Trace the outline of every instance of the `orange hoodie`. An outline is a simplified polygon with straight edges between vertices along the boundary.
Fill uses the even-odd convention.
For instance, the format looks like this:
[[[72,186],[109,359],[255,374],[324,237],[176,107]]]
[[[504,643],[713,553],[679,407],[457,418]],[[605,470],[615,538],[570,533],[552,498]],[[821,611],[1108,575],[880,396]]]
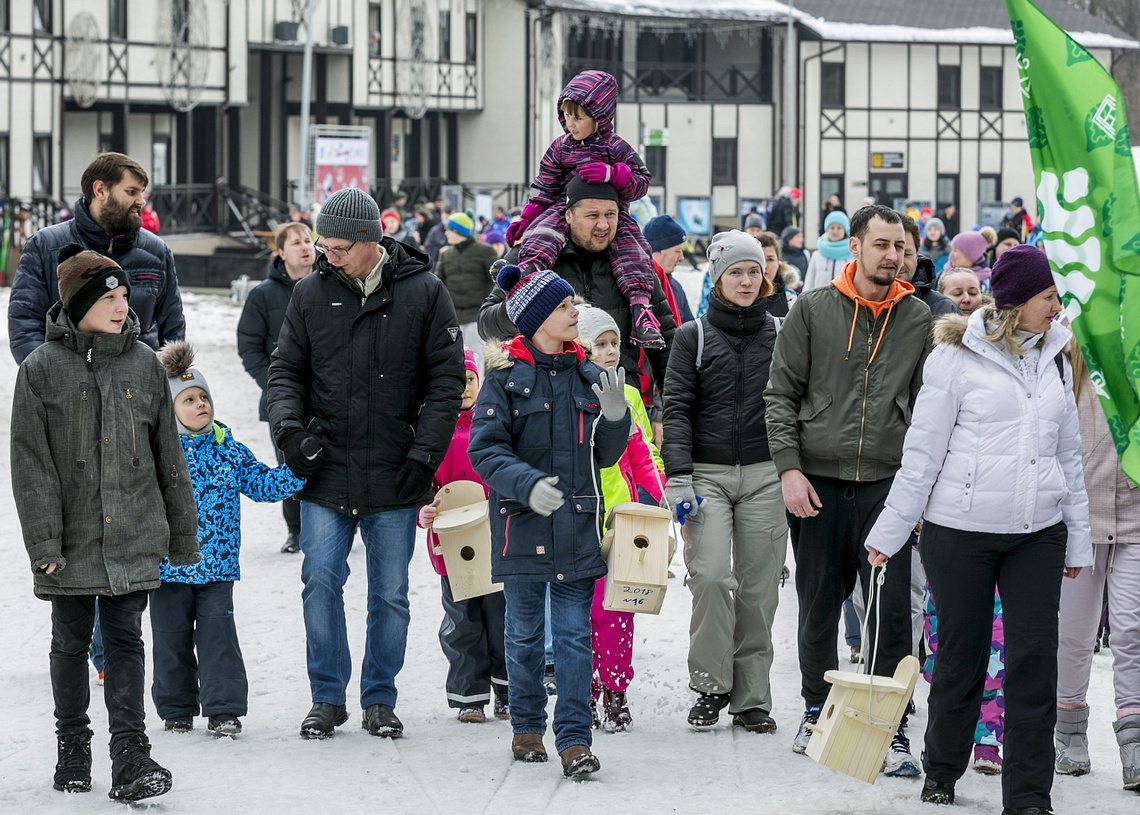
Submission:
[[[852,299],[855,305],[847,349],[848,356],[850,352],[859,309],[861,306],[870,312],[872,323],[886,309],[887,315],[873,350],[867,361],[868,368],[876,354],[890,319],[891,310],[903,297],[913,294],[915,290],[911,284],[896,279],[891,283],[886,297],[881,301],[870,301],[863,298],[855,290],[853,279],[857,266],[857,260],[852,260],[846,264],[842,273],[830,282],[843,294]]]

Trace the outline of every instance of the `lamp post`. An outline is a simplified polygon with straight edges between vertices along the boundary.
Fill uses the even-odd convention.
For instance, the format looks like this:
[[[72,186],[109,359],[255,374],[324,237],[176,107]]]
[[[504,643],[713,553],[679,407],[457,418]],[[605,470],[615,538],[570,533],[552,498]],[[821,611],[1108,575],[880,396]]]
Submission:
[[[302,81],[300,100],[300,133],[297,196],[299,204],[307,210],[311,204],[309,186],[309,127],[311,96],[312,59],[313,45],[312,17],[315,0],[306,0],[303,22],[306,34],[303,56]]]
[[[795,135],[796,115],[796,98],[795,75],[797,43],[794,25],[794,0],[788,0],[788,9],[785,42],[785,86],[783,108],[784,106],[784,150],[783,185],[796,187]]]

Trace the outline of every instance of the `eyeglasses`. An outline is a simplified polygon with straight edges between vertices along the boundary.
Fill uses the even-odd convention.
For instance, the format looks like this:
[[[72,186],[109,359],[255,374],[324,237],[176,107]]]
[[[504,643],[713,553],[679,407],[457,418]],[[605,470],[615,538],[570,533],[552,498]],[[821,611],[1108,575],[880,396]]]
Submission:
[[[314,246],[317,251],[330,257],[345,257],[356,246],[357,242],[356,240],[347,247],[339,248],[328,247],[320,243],[316,243]]]

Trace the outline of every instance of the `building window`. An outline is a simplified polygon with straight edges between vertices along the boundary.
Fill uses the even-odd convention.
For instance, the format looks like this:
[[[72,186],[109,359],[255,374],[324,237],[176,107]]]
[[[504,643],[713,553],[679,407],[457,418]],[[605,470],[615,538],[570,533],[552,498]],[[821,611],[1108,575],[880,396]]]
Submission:
[[[381,52],[382,42],[381,38],[382,28],[382,8],[380,4],[374,3],[369,5],[369,29],[370,33],[369,52],[371,56],[379,56]]]
[[[666,154],[667,148],[664,146],[645,146],[643,152],[643,157],[646,167],[650,174],[653,185],[666,185]]]
[[[32,186],[34,195],[50,195],[51,189],[51,135],[36,135],[33,140]]]
[[[622,60],[624,36],[619,32],[611,35],[598,28],[571,28],[565,45],[564,74],[563,80],[564,84],[580,71],[592,68],[606,71],[615,77],[620,89],[628,84],[625,74],[622,70]]]
[[[33,31],[42,32],[50,33],[52,30],[52,6],[53,0],[34,0],[33,5]]]
[[[735,185],[737,181],[737,138],[714,138],[712,146],[712,166],[711,181],[713,185]]]
[[[6,197],[9,190],[9,137],[7,133],[0,136],[0,195]]]
[[[451,62],[451,14],[449,10],[441,10],[439,13],[439,60],[442,62]]]
[[[938,212],[951,204],[959,206],[959,177],[957,174],[938,175],[936,181],[936,205]]]
[[[961,75],[960,66],[954,65],[939,65],[937,69],[937,97],[939,109],[961,109]]]
[[[1002,201],[1001,192],[1001,174],[981,174],[978,179],[978,199],[981,203]]]
[[[127,0],[109,0],[109,36],[114,39],[118,39],[123,40],[127,39]]]
[[[100,153],[112,152],[116,152],[115,147],[114,137],[113,133],[108,133],[104,132],[99,134],[98,139],[98,149]]]
[[[834,108],[845,108],[845,63],[821,63],[821,103],[823,107]]]
[[[467,63],[475,63],[477,60],[478,47],[477,34],[477,15],[473,13],[467,13],[465,19],[465,55]]]
[[[841,208],[845,207],[844,196],[844,176],[840,175],[821,175],[820,180],[820,185],[819,198],[821,205],[826,202],[830,195],[834,194],[839,197]],[[822,221],[820,225],[822,235]]]
[[[980,83],[979,100],[980,108],[984,110],[1000,110],[1003,106],[1003,72],[1001,67],[981,66],[980,71]]]
[[[170,155],[171,140],[169,134],[155,134],[152,146],[152,156],[150,178],[152,188],[170,183]]]

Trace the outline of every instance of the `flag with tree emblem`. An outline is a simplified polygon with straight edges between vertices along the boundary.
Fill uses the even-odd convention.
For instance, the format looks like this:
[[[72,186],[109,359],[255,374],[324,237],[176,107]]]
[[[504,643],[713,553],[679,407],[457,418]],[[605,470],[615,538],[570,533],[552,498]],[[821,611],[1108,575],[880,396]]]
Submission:
[[[1136,483],[1140,484],[1140,200],[1121,92],[1115,82],[1094,57],[1028,0],[1004,0],[1013,33],[1045,250],[1083,356],[1100,399],[1123,470]]]

